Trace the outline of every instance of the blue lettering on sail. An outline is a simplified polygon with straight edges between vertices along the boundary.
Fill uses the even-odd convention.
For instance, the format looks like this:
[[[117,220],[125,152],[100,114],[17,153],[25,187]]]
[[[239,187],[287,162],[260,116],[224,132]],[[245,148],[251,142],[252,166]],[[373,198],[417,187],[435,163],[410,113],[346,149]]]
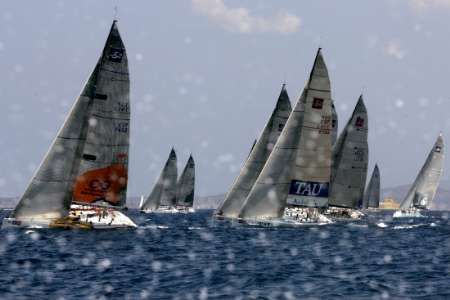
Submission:
[[[329,193],[329,183],[301,181],[297,180],[292,180],[291,183],[290,187],[289,194],[301,196],[316,197],[328,197]]]

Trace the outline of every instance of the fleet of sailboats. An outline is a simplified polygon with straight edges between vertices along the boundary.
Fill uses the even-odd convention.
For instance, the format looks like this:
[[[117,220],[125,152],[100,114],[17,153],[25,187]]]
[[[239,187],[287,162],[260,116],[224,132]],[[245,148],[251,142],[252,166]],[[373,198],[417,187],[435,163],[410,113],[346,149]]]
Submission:
[[[139,207],[140,211],[146,213],[150,213],[154,212],[165,213],[193,212],[195,185],[195,163],[192,154],[189,158],[179,179],[177,178],[178,174],[177,167],[177,158],[175,150],[172,148],[162,171],[150,194],[146,200],[142,200]]]
[[[380,172],[377,164],[365,190],[369,158],[368,135],[368,114],[361,94],[347,124],[338,136],[338,116],[332,96],[330,79],[322,52],[319,47],[306,84],[293,109],[284,83],[272,114],[255,142],[236,179],[223,201],[214,213],[215,218],[233,220],[250,225],[275,226],[293,226],[305,224],[328,224],[337,219],[351,219],[363,217],[362,209],[378,208],[380,201]],[[118,29],[117,21],[114,20],[100,58],[39,167],[11,215],[3,220],[3,227],[105,229],[137,226],[123,211],[126,207],[130,129],[130,83],[126,50]],[[139,206],[140,211],[146,213],[185,213],[194,211],[195,179],[195,163],[191,154],[178,179],[177,156],[173,147],[158,178],[147,198],[142,197]],[[439,135],[415,181],[394,217],[421,217],[421,211],[429,209],[437,190],[443,169],[444,151],[443,137]]]

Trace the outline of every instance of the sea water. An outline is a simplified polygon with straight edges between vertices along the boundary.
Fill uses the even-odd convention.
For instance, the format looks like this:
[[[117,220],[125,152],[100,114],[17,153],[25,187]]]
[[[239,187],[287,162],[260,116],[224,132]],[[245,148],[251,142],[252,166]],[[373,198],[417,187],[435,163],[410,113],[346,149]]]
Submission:
[[[362,221],[343,221],[323,226],[308,226],[292,228],[272,228],[252,227],[230,222],[213,220],[211,211],[201,211],[191,214],[142,214],[132,210],[126,213],[135,220],[140,228],[102,231],[47,230],[23,230],[9,229],[0,231],[0,299],[7,299],[111,299],[318,299],[339,298],[378,299],[423,297],[428,298],[450,298],[450,215],[445,212],[428,212],[425,218],[404,220],[392,219],[392,212],[372,212]],[[11,212],[1,211],[1,219]]]

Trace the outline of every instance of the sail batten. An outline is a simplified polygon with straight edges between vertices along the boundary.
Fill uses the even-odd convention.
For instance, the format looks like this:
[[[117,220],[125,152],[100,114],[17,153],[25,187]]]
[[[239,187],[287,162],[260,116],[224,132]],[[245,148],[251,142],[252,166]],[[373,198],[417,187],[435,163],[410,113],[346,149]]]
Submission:
[[[256,181],[278,139],[280,134],[286,123],[291,110],[291,105],[285,84],[283,85],[275,107],[269,119],[260,136],[254,145],[240,173],[223,202],[216,211],[216,215],[232,218],[237,218],[246,198]]]
[[[443,170],[444,156],[444,144],[442,134],[440,134],[437,139],[426,160],[404,200],[402,202],[400,206],[401,209],[408,209],[413,207],[418,208],[429,209],[434,198],[438,187]]]

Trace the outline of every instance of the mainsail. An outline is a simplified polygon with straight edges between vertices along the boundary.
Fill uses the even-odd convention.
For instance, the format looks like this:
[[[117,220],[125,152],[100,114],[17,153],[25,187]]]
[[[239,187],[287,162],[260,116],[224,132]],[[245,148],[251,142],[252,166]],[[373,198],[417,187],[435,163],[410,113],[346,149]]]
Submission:
[[[217,210],[215,214],[231,218],[238,217],[239,212],[247,196],[259,175],[275,145],[292,109],[288,94],[284,84],[283,85],[277,103],[261,135],[252,149],[240,173],[229,192],[222,203]]]
[[[364,195],[363,204],[363,208],[367,209],[368,208],[377,208],[379,207],[380,197],[380,174],[379,169],[377,163],[374,168],[373,172],[366,190]]]
[[[76,194],[75,178],[80,174],[82,160],[89,158],[93,160],[101,159],[107,161],[104,157],[98,157],[95,152],[86,151],[91,140],[92,128],[97,125],[96,118],[91,116],[94,110],[98,114],[98,101],[103,89],[99,91],[99,87],[106,77],[102,74],[104,66],[107,61],[122,60],[125,53],[117,28],[116,20],[114,21],[107,41],[102,54],[94,70],[91,74],[81,93],[75,102],[68,116],[34,176],[22,196],[11,217],[21,220],[36,220],[49,223],[55,219],[67,216],[72,200]],[[116,191],[122,194],[126,185],[126,177],[121,176],[126,170],[126,165],[109,165],[112,170],[104,173],[120,175],[114,178],[103,177],[111,183],[107,188],[103,181],[91,182],[91,176],[79,178],[90,182],[91,189],[105,197],[107,193],[112,199],[116,199]],[[122,92],[124,100],[116,98],[117,112],[125,108],[120,106],[121,101],[125,101],[127,114],[129,108],[127,92]],[[102,123],[103,132],[109,133]],[[126,79],[128,78],[127,69],[125,64]],[[128,130],[128,116],[125,128]],[[128,142],[127,144],[125,155],[128,151]],[[116,155],[111,149],[111,155]],[[122,172],[115,172],[118,168]],[[118,78],[123,79],[122,74]],[[117,89],[113,85],[111,89]],[[104,102],[108,99],[100,99]]]
[[[442,135],[441,133],[437,139],[422,168],[405,198],[399,207],[402,209],[407,209],[412,207],[424,209],[429,208],[433,200],[437,190],[443,170],[444,154],[444,145]]]
[[[331,99],[330,82],[327,69],[320,49],[319,49],[308,81],[300,97],[290,115],[276,144],[254,186],[251,190],[243,206],[239,216],[243,218],[273,218],[282,217],[286,204],[313,207],[328,205],[328,187],[330,175],[331,157]]]
[[[177,184],[176,197],[176,202],[177,206],[189,207],[193,207],[195,186],[195,163],[193,158],[191,154],[188,160],[184,169],[179,179]]]
[[[333,148],[333,160],[331,181],[329,205],[332,206],[348,208],[357,208],[361,200],[362,202],[367,173],[368,157],[368,144],[367,140],[368,130],[368,118],[362,95],[361,94],[351,117]]]
[[[171,150],[169,157],[152,191],[142,206],[140,210],[150,210],[152,211],[158,209],[160,205],[170,206],[174,206],[176,202],[176,195],[177,173],[177,158],[174,149]]]
[[[127,57],[125,48],[121,38],[115,21],[112,25],[108,38],[97,68],[97,77],[88,129],[77,177],[74,184],[73,201],[79,203],[91,203],[103,201],[112,206],[125,206],[128,172],[128,166],[130,110],[130,86]]]
[[[338,117],[337,112],[335,108],[334,101],[332,104],[332,123],[331,140],[331,144],[334,145],[337,139],[338,133]]]

